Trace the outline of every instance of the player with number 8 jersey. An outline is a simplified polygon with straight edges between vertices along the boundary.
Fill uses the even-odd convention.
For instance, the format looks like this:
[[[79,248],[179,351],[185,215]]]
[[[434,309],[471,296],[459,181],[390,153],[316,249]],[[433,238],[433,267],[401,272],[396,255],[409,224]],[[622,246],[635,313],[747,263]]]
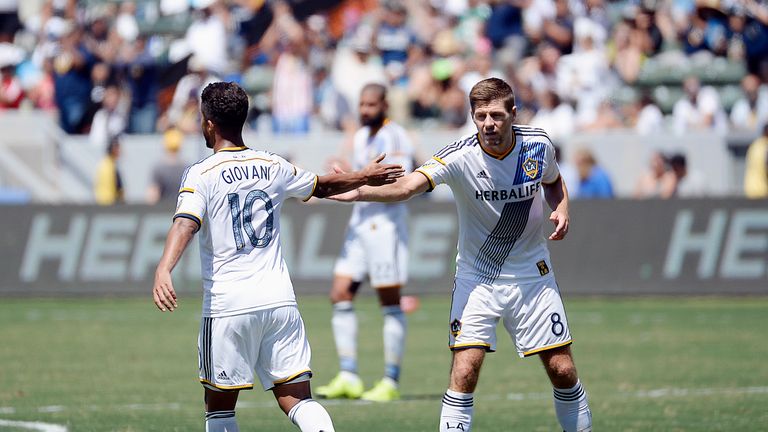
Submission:
[[[489,78],[475,84],[469,94],[471,114],[478,132],[446,146],[415,171],[392,184],[381,188],[362,188],[332,198],[341,201],[398,202],[431,190],[441,184],[449,185],[456,201],[459,219],[457,270],[452,295],[449,329],[449,346],[453,353],[449,386],[443,397],[439,432],[471,431],[475,391],[486,352],[495,351],[497,326],[501,320],[521,356],[539,355],[552,385],[555,412],[564,432],[590,432],[592,419],[586,393],[578,377],[570,347],[572,342],[564,307],[551,267],[546,240],[562,240],[566,235],[570,224],[567,189],[555,161],[553,145],[543,130],[514,123],[517,110],[512,88],[500,78]],[[547,238],[544,234],[544,200],[552,210],[548,218],[556,227]]]

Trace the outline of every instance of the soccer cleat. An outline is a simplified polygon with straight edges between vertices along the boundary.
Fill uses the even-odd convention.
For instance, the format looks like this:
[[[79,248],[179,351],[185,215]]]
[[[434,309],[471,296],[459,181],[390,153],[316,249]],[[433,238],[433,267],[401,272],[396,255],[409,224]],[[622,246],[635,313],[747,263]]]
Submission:
[[[326,385],[318,387],[315,391],[318,397],[329,399],[339,399],[343,398],[356,399],[360,398],[364,390],[362,381],[355,376],[351,376],[340,373]]]
[[[374,387],[362,394],[361,399],[368,401],[379,402],[388,402],[398,400],[400,399],[400,394],[398,389],[390,380],[382,379],[374,385]]]

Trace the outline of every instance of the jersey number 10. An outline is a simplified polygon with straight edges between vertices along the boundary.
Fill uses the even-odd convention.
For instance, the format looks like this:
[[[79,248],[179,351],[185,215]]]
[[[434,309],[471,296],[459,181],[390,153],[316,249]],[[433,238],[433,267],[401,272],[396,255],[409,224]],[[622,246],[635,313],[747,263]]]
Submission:
[[[272,202],[268,195],[265,191],[257,189],[249,192],[246,196],[243,207],[241,212],[239,195],[235,193],[228,194],[229,205],[231,212],[234,236],[237,250],[244,249],[245,244],[242,231],[244,230],[252,246],[256,248],[265,248],[272,240],[273,225],[274,219]],[[254,202],[258,199],[264,201],[264,209],[267,213],[264,232],[259,238],[252,223]]]

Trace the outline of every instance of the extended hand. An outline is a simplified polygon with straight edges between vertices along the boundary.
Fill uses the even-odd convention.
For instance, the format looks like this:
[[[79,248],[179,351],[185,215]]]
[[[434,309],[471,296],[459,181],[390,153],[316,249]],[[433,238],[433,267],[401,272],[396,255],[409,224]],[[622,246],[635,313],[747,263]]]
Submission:
[[[333,195],[327,196],[326,199],[334,200],[341,202],[352,202],[357,201],[360,195],[359,188],[344,193]],[[338,165],[334,164],[332,167],[334,173],[341,174],[347,172]]]
[[[568,232],[569,226],[569,215],[565,212],[555,210],[551,214],[549,218],[555,226],[555,230],[549,237],[550,240],[561,240],[565,237]]]
[[[382,153],[368,164],[361,172],[367,179],[367,185],[372,186],[378,186],[393,183],[399,178],[403,176],[405,171],[401,165],[395,164],[379,164],[385,158],[386,154]]]
[[[156,274],[153,289],[153,296],[154,302],[158,309],[163,312],[167,310],[172,312],[176,308],[178,307],[176,294],[173,285],[170,273],[160,273]]]

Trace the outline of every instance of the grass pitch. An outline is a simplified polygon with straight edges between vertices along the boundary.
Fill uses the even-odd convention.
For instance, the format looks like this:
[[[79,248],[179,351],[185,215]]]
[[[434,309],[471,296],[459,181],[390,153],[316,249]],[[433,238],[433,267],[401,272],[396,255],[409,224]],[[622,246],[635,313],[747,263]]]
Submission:
[[[8,425],[18,421],[56,423],[74,431],[178,431],[203,430],[202,388],[197,382],[197,335],[200,304],[198,298],[187,293],[181,300],[181,309],[171,314],[157,312],[149,299],[47,300],[25,299],[0,299],[0,430],[17,431],[30,430]],[[668,298],[660,299],[565,299],[574,340],[573,348],[579,372],[589,394],[596,431],[768,431],[768,346],[762,338],[768,326],[768,298]],[[325,401],[338,431],[436,431],[441,396],[447,384],[450,355],[446,347],[449,295],[422,298],[422,308],[409,316],[408,343],[402,377],[402,401],[385,405],[346,401]],[[488,355],[475,396],[475,431],[558,431],[552,405],[551,390],[538,358],[519,359],[504,331],[500,328],[498,352]],[[326,383],[338,371],[330,326],[330,306],[324,297],[304,297],[299,299],[313,351],[314,386]],[[362,296],[357,304],[360,327],[360,372],[369,387],[383,371],[380,313],[374,299]],[[241,431],[297,431],[279,410],[270,393],[255,390],[242,393],[237,411]]]

